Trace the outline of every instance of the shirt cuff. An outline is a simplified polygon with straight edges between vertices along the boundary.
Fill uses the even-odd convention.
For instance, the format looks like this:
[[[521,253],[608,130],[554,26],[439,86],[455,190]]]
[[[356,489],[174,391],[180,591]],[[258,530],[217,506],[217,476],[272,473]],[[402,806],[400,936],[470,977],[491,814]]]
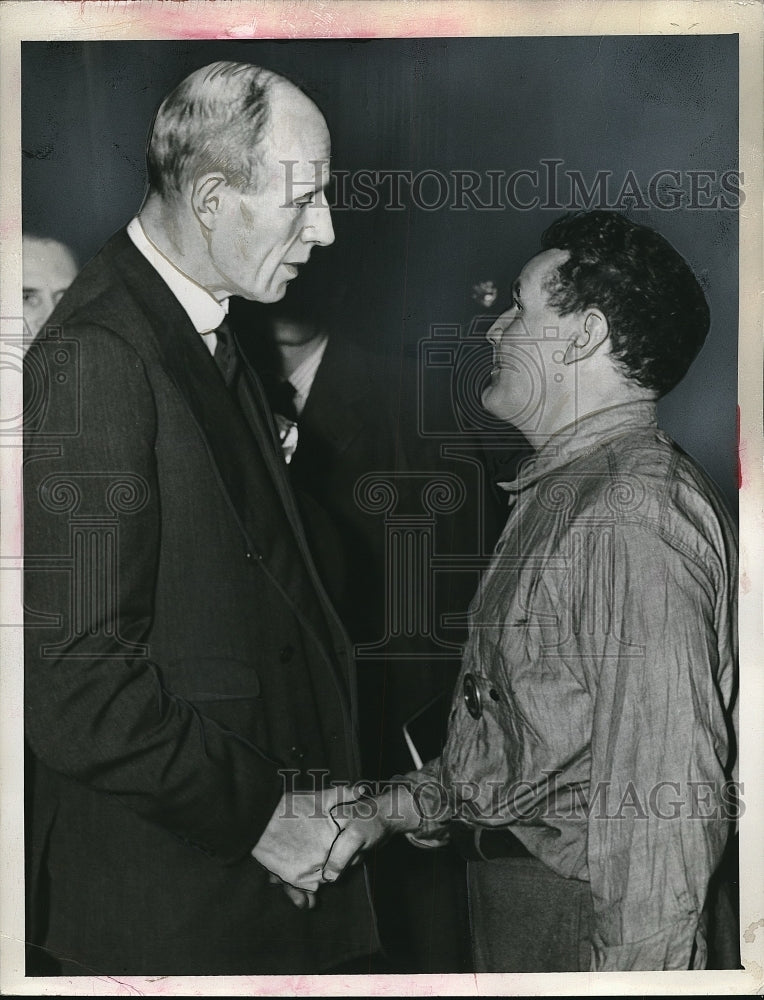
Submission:
[[[440,760],[436,759],[427,763],[420,770],[394,776],[391,780],[408,788],[412,794],[414,806],[420,817],[420,823],[417,829],[405,835],[416,846],[428,848],[441,846],[449,840],[448,828],[453,818],[453,812],[446,789],[440,779]]]

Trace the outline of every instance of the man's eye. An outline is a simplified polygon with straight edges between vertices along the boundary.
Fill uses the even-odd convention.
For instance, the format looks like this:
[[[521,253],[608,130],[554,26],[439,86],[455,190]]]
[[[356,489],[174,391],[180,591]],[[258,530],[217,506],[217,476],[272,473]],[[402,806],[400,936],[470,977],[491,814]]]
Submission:
[[[40,296],[39,292],[33,289],[23,289],[23,303],[28,306],[37,307],[40,303]]]
[[[522,303],[515,297],[513,297],[513,307],[517,309],[518,311],[522,311]]]
[[[294,201],[297,207],[304,207],[313,203],[316,194],[312,193]]]

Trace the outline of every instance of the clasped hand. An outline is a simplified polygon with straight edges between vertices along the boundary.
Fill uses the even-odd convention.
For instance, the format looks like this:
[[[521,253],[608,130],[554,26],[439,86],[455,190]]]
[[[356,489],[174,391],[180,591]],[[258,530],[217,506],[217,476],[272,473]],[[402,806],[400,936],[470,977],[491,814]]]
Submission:
[[[421,821],[411,794],[404,786],[392,786],[376,796],[362,796],[363,786],[338,786],[317,792],[295,792],[285,793],[252,854],[270,873],[272,884],[282,884],[291,901],[300,908],[312,908],[315,904],[315,894],[323,883],[336,881],[346,869],[361,860],[364,854],[385,841],[394,833],[414,831]]]

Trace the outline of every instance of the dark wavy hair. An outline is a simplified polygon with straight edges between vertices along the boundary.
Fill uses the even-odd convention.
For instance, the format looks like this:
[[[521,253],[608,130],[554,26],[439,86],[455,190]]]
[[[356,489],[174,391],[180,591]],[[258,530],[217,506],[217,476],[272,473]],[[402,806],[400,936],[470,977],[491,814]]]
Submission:
[[[597,307],[608,319],[612,354],[628,377],[661,396],[670,391],[683,377],[705,341],[710,323],[710,314],[704,293],[686,261],[664,238],[651,228],[634,223],[617,212],[591,211],[572,214],[555,221],[542,235],[542,249],[568,250],[570,256],[550,275],[546,285],[550,304],[561,316]]]

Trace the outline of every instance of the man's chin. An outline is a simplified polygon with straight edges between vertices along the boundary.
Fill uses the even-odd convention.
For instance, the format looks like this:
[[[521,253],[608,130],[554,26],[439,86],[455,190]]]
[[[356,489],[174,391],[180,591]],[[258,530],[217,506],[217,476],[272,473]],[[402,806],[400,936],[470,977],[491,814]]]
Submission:
[[[523,411],[521,407],[504,397],[495,390],[493,386],[489,386],[483,392],[481,398],[481,404],[486,413],[496,420],[518,427],[517,421]]]
[[[275,303],[281,301],[285,296],[289,282],[284,281],[268,290],[260,300],[262,302],[269,304]]]
[[[251,290],[253,291],[239,290],[236,294],[249,301],[257,302],[261,304],[273,304],[282,300],[286,293],[287,283],[285,282],[273,288],[263,290]]]
[[[484,410],[490,415],[494,417],[500,418],[500,412],[496,412],[502,408],[496,398],[496,394],[492,385],[488,385],[483,391],[481,395],[481,404]]]

